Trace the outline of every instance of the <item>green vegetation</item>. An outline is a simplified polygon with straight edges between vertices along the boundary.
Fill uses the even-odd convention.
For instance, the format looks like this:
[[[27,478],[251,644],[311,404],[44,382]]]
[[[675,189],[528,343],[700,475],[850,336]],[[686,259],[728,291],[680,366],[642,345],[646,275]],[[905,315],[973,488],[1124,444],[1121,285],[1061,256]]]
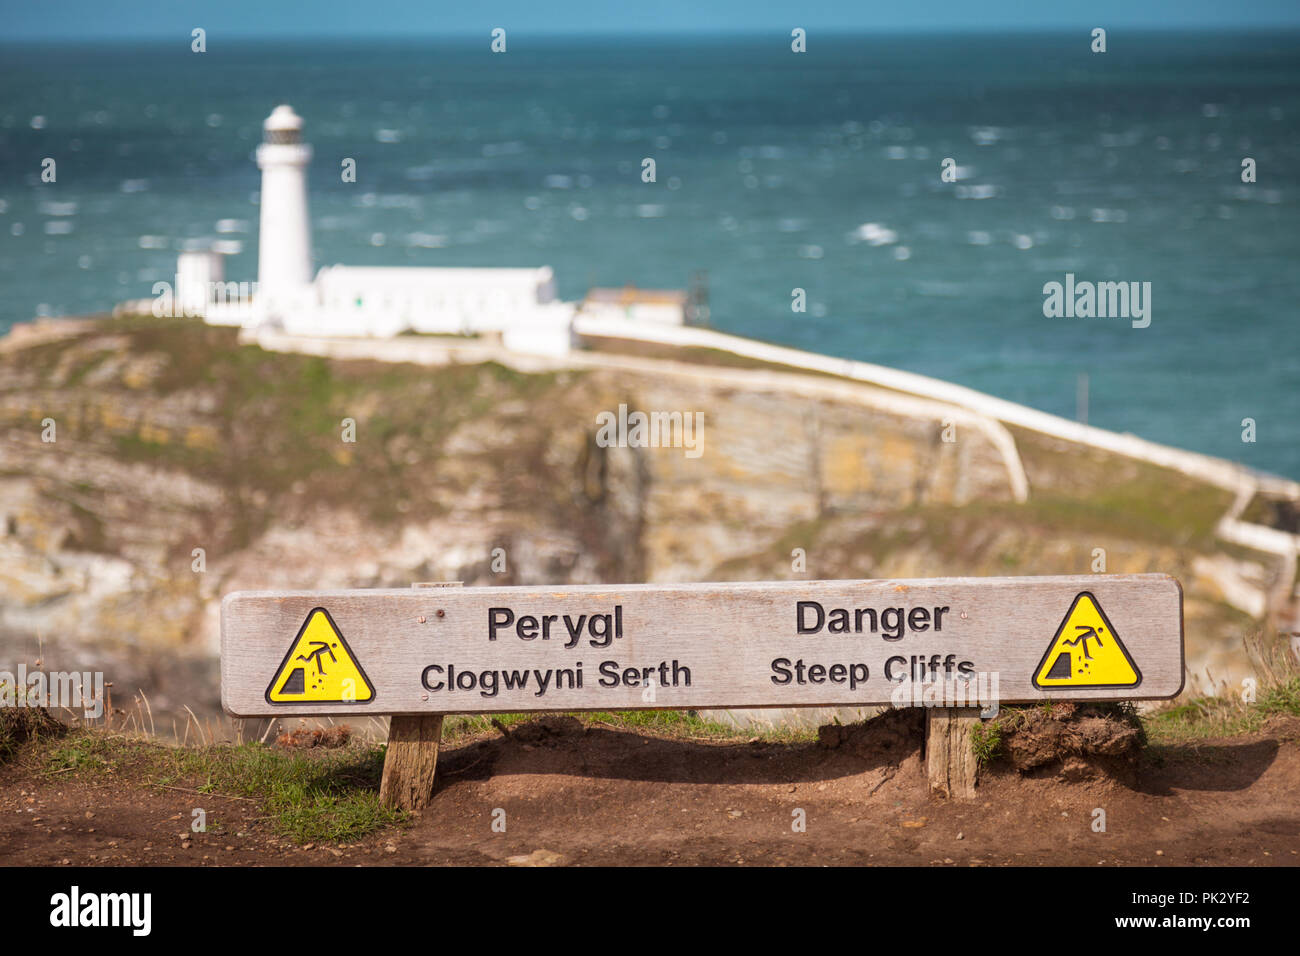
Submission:
[[[490,341],[494,339],[499,339],[499,335],[494,335],[490,333],[468,332],[419,332],[408,328],[399,333],[398,336],[436,340],[447,340],[458,343],[482,341]]]
[[[1070,497],[1049,490],[1034,494],[1024,503],[978,501],[959,506],[936,506],[916,507],[897,512],[903,527],[910,516],[922,525],[920,536],[939,543],[947,538],[955,549],[965,537],[976,538],[977,529],[1012,524],[1021,528],[1042,530],[1057,536],[1096,540],[1103,538],[1171,545],[1213,547],[1213,528],[1230,503],[1230,494],[1210,486],[1196,485],[1181,489],[1152,481],[1099,486],[1090,497]],[[999,555],[1004,564],[1018,564],[1014,555]],[[954,527],[968,529],[969,535],[952,534]],[[918,534],[895,531],[913,540]]]
[[[1259,731],[1270,717],[1281,715],[1300,717],[1300,674],[1281,683],[1258,689],[1256,701],[1252,704],[1232,696],[1207,696],[1194,698],[1157,712],[1144,720],[1154,743],[1166,744],[1251,733]]]
[[[299,749],[254,743],[167,746],[142,735],[97,728],[69,730],[38,708],[0,708],[0,761],[19,760],[40,775],[66,774],[106,778],[144,788],[252,801],[280,836],[297,843],[350,842],[405,820],[405,813],[384,808],[377,797],[384,756],[383,746],[361,745]],[[1040,718],[1108,717],[1138,728],[1141,747],[1155,746],[1151,758],[1160,761],[1169,745],[1256,732],[1273,716],[1300,717],[1300,674],[1279,654],[1260,664],[1261,686],[1253,704],[1226,696],[1198,698],[1143,716],[1132,703],[1067,704],[1058,702],[1002,707],[997,717],[974,726],[971,743],[981,767],[1004,758],[1007,739],[1023,727],[1032,731]],[[810,744],[818,738],[815,729],[742,729],[705,719],[690,710],[567,713],[585,726],[729,743],[760,741],[787,744]],[[444,742],[454,744],[487,735],[510,734],[522,725],[540,718],[535,714],[451,716],[444,725]],[[220,819],[209,824],[219,831]]]
[[[999,720],[995,719],[985,723],[978,724],[972,729],[971,744],[979,764],[983,766],[993,762],[1000,754],[1002,739],[1002,729]]]
[[[294,353],[278,353],[239,343],[237,329],[206,326],[197,320],[141,316],[88,325],[88,336],[35,346],[22,352],[22,372],[35,378],[21,392],[59,422],[60,433],[122,461],[187,472],[225,492],[235,505],[211,520],[221,548],[239,548],[255,538],[272,516],[340,507],[378,523],[435,518],[456,489],[432,487],[445,440],[468,423],[491,416],[494,432],[507,422],[502,407],[541,408],[556,379],[552,374],[523,374],[495,363],[446,366],[433,374],[422,366],[359,360],[344,362]],[[112,550],[85,521],[77,541],[89,550]],[[544,446],[549,435],[530,433],[529,442]],[[355,423],[345,441],[344,420]]]
[[[1226,504],[1212,487],[1188,492],[1188,499],[1165,510],[1154,486],[1140,494],[1134,487],[1098,491],[1092,499],[1069,498],[1049,491],[1032,496],[1027,502],[974,501],[961,505],[935,504],[912,505],[890,512],[888,521],[877,522],[832,513],[794,525],[760,553],[732,558],[712,568],[712,575],[724,580],[788,575],[792,548],[799,547],[816,556],[817,575],[825,575],[823,568],[834,568],[836,576],[895,576],[895,565],[911,566],[923,555],[928,575],[1081,573],[1090,569],[1093,547],[1105,547],[1116,564],[1136,553],[1152,557],[1162,548],[1178,549],[1182,554],[1215,553],[1225,549],[1212,538],[1212,529]],[[1225,603],[1208,604],[1203,612],[1216,632],[1239,632],[1253,623],[1252,619]],[[1183,566],[1167,566],[1163,569],[1183,577]],[[1187,527],[1178,516],[1186,506]]]
[[[1280,635],[1268,637],[1263,629],[1246,632],[1244,651],[1256,675],[1253,690],[1253,700],[1246,699],[1246,688],[1209,695],[1181,699],[1146,716],[1144,722],[1152,741],[1162,745],[1258,732],[1273,717],[1300,717],[1300,668],[1285,638]]]
[[[90,730],[73,732],[47,745],[40,757],[45,773],[101,774],[137,780],[142,786],[252,799],[268,814],[277,833],[299,843],[320,841],[341,842],[353,840],[403,819],[402,813],[384,808],[378,800],[378,785],[383,763],[383,748],[348,747],[337,749],[289,750],[254,743],[186,748],[171,747],[133,736]]]
[[[741,728],[715,721],[706,720],[693,711],[657,710],[639,710],[618,712],[575,712],[567,714],[588,726],[608,726],[613,728],[727,742],[749,741],[756,738],[765,742],[790,743],[810,742],[816,739],[816,728]],[[453,741],[491,731],[511,728],[538,718],[534,713],[507,713],[495,715],[461,715],[450,717],[444,724],[443,739]]]
[[[1031,518],[1045,522],[1062,531],[1108,534],[1167,543],[1181,547],[1207,547],[1215,544],[1215,526],[1232,505],[1232,492],[1156,465],[1068,443],[1016,426],[1008,426],[1017,444],[1033,492],[1026,506]]]
[[[123,733],[101,728],[69,730],[38,708],[0,708],[0,762],[20,754],[40,775],[67,774],[111,778],[148,789],[169,790],[251,800],[266,814],[277,834],[296,842],[349,842],[406,819],[404,813],[384,808],[377,797],[384,756],[383,746],[352,745],[339,748],[294,749],[257,743],[215,744],[192,747],[166,745],[141,734]],[[649,710],[613,713],[600,712],[572,714],[585,725],[732,743],[757,739],[777,743],[809,743],[816,739],[815,729],[741,729],[706,720],[691,712]],[[505,732],[538,717],[535,713],[450,717],[444,728],[444,743],[453,744],[481,734]]]

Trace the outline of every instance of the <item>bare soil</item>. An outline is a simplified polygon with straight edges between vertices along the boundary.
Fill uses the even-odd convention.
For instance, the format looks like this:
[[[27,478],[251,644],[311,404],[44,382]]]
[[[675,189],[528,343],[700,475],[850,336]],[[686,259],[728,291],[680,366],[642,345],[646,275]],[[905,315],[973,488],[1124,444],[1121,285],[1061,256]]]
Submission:
[[[19,757],[0,768],[0,840],[4,862],[28,865],[700,865],[1298,865],[1300,854],[1300,717],[1274,718],[1259,734],[1142,750],[1117,727],[1101,728],[1086,714],[1050,727],[1030,723],[1005,741],[1006,757],[982,773],[977,800],[959,803],[928,794],[918,716],[905,713],[865,725],[823,728],[816,743],[724,742],[654,734],[554,715],[445,746],[432,805],[407,823],[347,844],[297,846],[277,836],[255,800],[154,787],[112,775],[42,773]],[[209,833],[189,832],[194,807],[208,811]],[[1094,828],[1104,810],[1105,832]]]

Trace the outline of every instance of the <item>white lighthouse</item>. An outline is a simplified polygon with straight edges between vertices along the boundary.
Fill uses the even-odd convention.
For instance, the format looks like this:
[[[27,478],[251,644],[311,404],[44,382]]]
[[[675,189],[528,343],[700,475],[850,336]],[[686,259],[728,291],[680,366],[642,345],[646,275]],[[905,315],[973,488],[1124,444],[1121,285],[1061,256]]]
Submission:
[[[306,179],[306,169],[312,157],[312,147],[302,142],[303,121],[289,105],[279,105],[264,122],[264,142],[257,147],[256,158],[262,172],[257,301],[262,314],[275,315],[301,303],[313,280],[312,257]]]
[[[184,252],[178,262],[177,293],[165,301],[169,312],[175,304],[184,315],[202,315],[204,322],[277,335],[325,338],[360,337],[388,338],[405,333],[484,339],[516,352],[562,356],[572,349],[578,304],[559,300],[554,272],[547,266],[527,268],[401,267],[351,267],[333,264],[314,272],[306,175],[313,151],[303,140],[303,121],[289,105],[278,105],[264,122],[264,140],[256,149],[256,161],[262,172],[257,290],[250,298],[243,283],[224,282],[223,254],[238,255],[239,246]],[[580,306],[586,314],[612,318],[675,324],[684,322],[683,295],[628,290],[595,292]],[[130,307],[153,312],[156,303],[140,299]]]

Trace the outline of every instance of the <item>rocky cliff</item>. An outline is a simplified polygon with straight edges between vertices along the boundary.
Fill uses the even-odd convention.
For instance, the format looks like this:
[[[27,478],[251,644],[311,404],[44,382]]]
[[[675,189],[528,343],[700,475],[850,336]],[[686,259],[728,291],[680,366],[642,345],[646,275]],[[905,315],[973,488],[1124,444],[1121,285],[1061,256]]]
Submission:
[[[1230,505],[1230,494],[1172,472],[1024,432],[1012,435],[1031,495],[1015,500],[1003,441],[946,409],[816,377],[642,357],[632,365],[520,371],[492,361],[455,362],[436,367],[271,352],[237,340],[235,332],[185,321],[121,319],[59,327],[56,334],[10,337],[0,359],[0,666],[44,656],[47,668],[102,665],[123,695],[144,686],[155,711],[217,710],[215,671],[219,595],[235,589],[403,586],[413,581],[460,580],[470,584],[614,582],[1163,571],[1179,576],[1185,587],[1189,669],[1200,684],[1249,674],[1242,638],[1261,628],[1262,596],[1288,572],[1274,558],[1217,541],[1214,524]],[[703,414],[702,454],[692,458],[681,448],[604,447],[596,441],[598,413],[627,408]]]

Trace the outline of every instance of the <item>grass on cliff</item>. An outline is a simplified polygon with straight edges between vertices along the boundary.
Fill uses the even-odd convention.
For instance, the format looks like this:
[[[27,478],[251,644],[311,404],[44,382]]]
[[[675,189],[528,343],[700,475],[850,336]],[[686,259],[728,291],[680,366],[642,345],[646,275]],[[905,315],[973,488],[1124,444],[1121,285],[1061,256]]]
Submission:
[[[35,346],[23,353],[24,366],[39,394],[39,411],[57,419],[61,433],[124,461],[187,472],[225,492],[235,505],[213,519],[223,547],[239,547],[255,538],[273,512],[281,517],[333,507],[354,510],[377,524],[437,516],[459,489],[450,487],[430,488],[430,481],[442,459],[444,441],[490,415],[494,431],[512,423],[500,410],[510,405],[535,416],[555,382],[553,373],[525,374],[495,363],[445,366],[433,374],[422,366],[358,360],[343,362],[301,354],[272,352],[238,342],[238,330],[208,326],[197,320],[136,317],[103,322],[78,338]],[[542,459],[548,434],[540,428],[530,430],[518,450],[522,461]],[[457,459],[472,459],[474,451],[459,448]],[[89,546],[96,546],[92,528],[85,529]],[[356,423],[345,437],[345,421]]]
[[[1300,716],[1300,675],[1283,683],[1258,690],[1256,700],[1252,703],[1226,695],[1197,697],[1156,712],[1144,719],[1153,742],[1166,744],[1220,737],[1229,737],[1257,732],[1273,716]]]
[[[253,801],[279,835],[296,843],[349,842],[406,820],[406,814],[383,807],[377,794],[384,760],[384,746],[354,743],[340,748],[295,749],[256,742],[176,746],[145,735],[98,727],[69,729],[39,708],[0,708],[0,764],[14,758],[42,777],[67,774],[156,790],[170,790],[194,794],[196,801],[206,794]],[[697,739],[728,741],[808,742],[816,738],[814,729],[739,729],[679,711],[634,711],[572,714],[586,724]],[[538,717],[537,713],[450,717],[444,729],[443,745],[452,745],[474,736],[512,728]]]
[[[963,541],[978,538],[979,529],[1009,524],[1022,529],[1033,528],[1073,538],[1091,547],[1105,547],[1111,540],[1132,541],[1183,548],[1215,548],[1214,528],[1231,503],[1232,493],[1152,466],[1141,465],[1135,468],[1126,467],[1109,481],[1099,480],[1086,492],[1074,492],[1049,485],[1032,489],[1025,503],[976,501],[963,505],[919,506],[899,512],[900,525],[911,517],[921,522],[925,538],[959,552]],[[1068,457],[1056,465],[1065,472],[1072,468]],[[897,532],[911,539],[915,532]],[[1009,557],[1005,563],[1015,566],[1018,562]]]
[[[1207,546],[1215,542],[1215,527],[1232,505],[1233,493],[1177,471],[1119,455],[1074,444],[1023,428],[1010,426],[1031,486],[1030,503],[1040,516],[1066,531],[1120,533],[1182,546]]]
[[[1258,732],[1273,717],[1300,717],[1300,661],[1281,635],[1269,637],[1259,628],[1246,634],[1243,644],[1254,674],[1252,684],[1232,689],[1225,687],[1217,694],[1189,696],[1161,707],[1143,718],[1152,742],[1162,744],[1173,744],[1217,737],[1227,737]]]
[[[354,744],[338,748],[294,749],[257,743],[215,744],[187,747],[164,744],[148,737],[100,728],[68,729],[38,709],[0,708],[0,763],[12,760],[43,780],[68,775],[147,790],[183,792],[201,802],[204,794],[251,801],[280,837],[298,843],[349,843],[406,820],[406,814],[382,806],[377,795],[385,751],[382,746]],[[1300,716],[1300,672],[1269,671],[1255,701],[1248,703],[1228,697],[1194,699],[1140,717],[1131,703],[1093,705],[1140,727],[1142,745],[1155,747],[1154,759],[1160,760],[1168,749],[1212,737],[1229,737],[1254,733],[1275,715]],[[818,736],[813,729],[738,729],[681,710],[573,714],[588,726],[604,726],[687,739],[739,743],[746,740],[809,745]],[[486,733],[506,732],[538,716],[532,713],[450,717],[444,729],[444,744],[455,744]],[[982,765],[999,758],[1004,735],[1043,704],[1004,708],[997,718],[977,727],[972,744]],[[209,817],[209,829],[220,833],[220,815]]]
[[[72,731],[62,738],[44,741],[36,756],[43,774],[69,773],[126,780],[145,788],[170,789],[201,795],[212,794],[253,800],[265,813],[278,834],[299,843],[351,841],[404,820],[404,813],[382,807],[377,794],[383,759],[383,748],[353,746],[337,749],[289,750],[257,743],[186,748],[170,746],[135,736],[88,729]]]

